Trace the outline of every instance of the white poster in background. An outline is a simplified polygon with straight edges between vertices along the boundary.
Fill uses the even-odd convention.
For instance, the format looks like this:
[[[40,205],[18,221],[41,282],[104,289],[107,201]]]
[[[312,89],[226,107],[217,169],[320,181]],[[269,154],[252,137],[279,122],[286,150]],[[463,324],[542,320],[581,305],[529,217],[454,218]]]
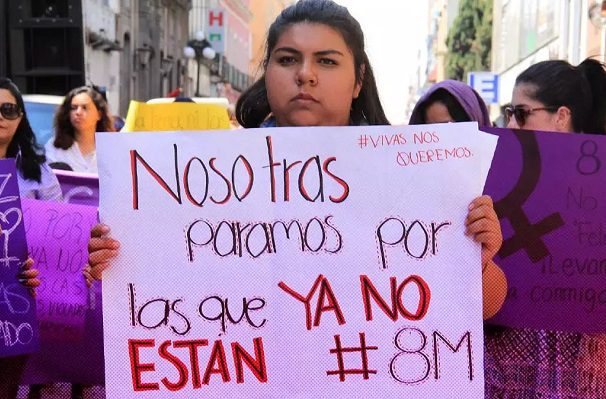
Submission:
[[[102,221],[112,227],[112,235],[122,243],[119,257],[103,275],[103,302],[107,398],[389,398],[483,398],[483,352],[480,247],[463,234],[469,201],[479,195],[496,145],[495,137],[478,132],[476,123],[416,126],[260,129],[241,131],[161,133],[101,134],[97,136]]]

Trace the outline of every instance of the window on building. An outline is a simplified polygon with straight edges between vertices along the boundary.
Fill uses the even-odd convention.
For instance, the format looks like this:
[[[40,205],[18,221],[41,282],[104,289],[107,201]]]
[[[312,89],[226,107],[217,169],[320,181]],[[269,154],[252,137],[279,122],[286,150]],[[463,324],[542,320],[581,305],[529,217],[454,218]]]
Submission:
[[[69,16],[68,0],[32,0],[31,5],[31,18],[68,18]]]

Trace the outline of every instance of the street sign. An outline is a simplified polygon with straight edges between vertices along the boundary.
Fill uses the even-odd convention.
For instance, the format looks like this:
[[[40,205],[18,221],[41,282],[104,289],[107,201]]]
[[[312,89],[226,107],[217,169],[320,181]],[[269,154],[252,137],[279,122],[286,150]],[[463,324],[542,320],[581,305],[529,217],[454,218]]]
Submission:
[[[487,105],[499,103],[499,90],[500,80],[498,74],[490,72],[470,72],[468,75],[468,83],[473,89],[477,91],[484,100]]]
[[[211,44],[213,48],[216,52],[224,54],[225,50],[225,38],[226,14],[223,8],[212,8],[208,10],[207,19],[208,25],[207,39]]]

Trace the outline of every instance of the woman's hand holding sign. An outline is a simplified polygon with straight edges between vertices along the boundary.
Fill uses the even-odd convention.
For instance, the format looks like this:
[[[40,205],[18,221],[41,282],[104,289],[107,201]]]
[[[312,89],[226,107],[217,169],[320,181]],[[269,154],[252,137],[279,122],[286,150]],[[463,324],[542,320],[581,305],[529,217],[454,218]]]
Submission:
[[[40,281],[38,278],[39,272],[37,269],[33,268],[34,262],[33,258],[29,258],[22,264],[22,272],[17,276],[21,284],[30,288],[31,295],[35,297],[35,288],[40,285]]]
[[[466,234],[473,236],[474,240],[482,245],[481,255],[482,259],[483,297],[483,315],[485,320],[495,315],[501,307],[505,299],[507,292],[507,281],[505,275],[498,265],[494,264],[493,257],[498,253],[503,241],[502,233],[498,217],[496,214],[491,197],[484,195],[473,200],[469,207],[469,212],[466,219]]]
[[[473,200],[469,207],[469,212],[466,219],[466,235],[472,235],[474,240],[482,245],[482,263],[484,266],[498,253],[503,241],[499,220],[494,209],[493,202],[490,196],[484,195]]]
[[[109,234],[110,230],[108,226],[103,224],[96,224],[91,231],[91,238],[88,244],[89,260],[83,271],[87,284],[90,288],[94,280],[100,280],[103,272],[109,265],[110,260],[117,256],[120,245],[118,241],[107,236]]]

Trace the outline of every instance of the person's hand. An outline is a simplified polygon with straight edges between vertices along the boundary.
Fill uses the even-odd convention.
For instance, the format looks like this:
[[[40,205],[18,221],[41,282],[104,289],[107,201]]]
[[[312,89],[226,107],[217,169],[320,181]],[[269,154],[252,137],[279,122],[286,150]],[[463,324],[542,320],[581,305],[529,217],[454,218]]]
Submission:
[[[35,288],[40,285],[40,280],[38,279],[39,271],[33,267],[34,263],[34,259],[28,258],[23,264],[21,268],[23,270],[17,275],[18,279],[21,284],[30,288],[30,293],[34,298],[36,295]]]
[[[108,226],[103,224],[96,224],[91,231],[91,237],[88,244],[88,252],[89,254],[88,263],[83,270],[83,274],[89,287],[91,286],[94,280],[101,280],[102,272],[108,267],[111,260],[117,256],[120,245],[118,241],[106,236],[109,234],[110,230]]]
[[[484,195],[473,200],[469,207],[469,211],[465,222],[466,226],[466,234],[473,236],[474,240],[482,245],[482,263],[484,269],[488,263],[498,252],[501,247],[503,239],[499,220],[494,209],[493,202],[490,196]]]

